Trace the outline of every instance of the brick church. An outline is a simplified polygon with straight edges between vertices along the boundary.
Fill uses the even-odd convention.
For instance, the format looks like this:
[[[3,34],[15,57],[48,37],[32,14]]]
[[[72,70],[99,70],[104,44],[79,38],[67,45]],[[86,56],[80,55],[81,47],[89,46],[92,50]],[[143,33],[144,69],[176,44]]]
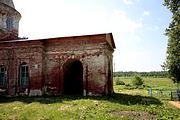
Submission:
[[[30,96],[53,95],[86,95],[95,96],[107,94],[113,92],[113,65],[112,67],[113,53],[115,48],[115,44],[113,38],[112,33],[91,35],[75,36],[53,38],[43,39],[34,39],[32,40],[19,38],[18,36],[19,22],[21,18],[21,15],[15,8],[12,0],[0,0],[0,95],[11,96],[18,96],[25,95]]]

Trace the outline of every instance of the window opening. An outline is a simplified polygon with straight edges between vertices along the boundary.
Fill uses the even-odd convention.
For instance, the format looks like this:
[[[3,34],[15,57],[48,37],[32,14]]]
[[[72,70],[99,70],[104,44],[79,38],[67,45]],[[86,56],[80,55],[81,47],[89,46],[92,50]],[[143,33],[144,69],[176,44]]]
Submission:
[[[0,66],[0,86],[4,86],[2,87],[6,86],[7,81],[6,80],[6,70],[5,66]]]
[[[7,29],[8,30],[12,30],[13,28],[13,18],[11,17],[7,17],[6,23]]]
[[[20,67],[20,86],[28,86],[29,82],[29,76],[28,69],[28,65],[26,64],[22,64]]]

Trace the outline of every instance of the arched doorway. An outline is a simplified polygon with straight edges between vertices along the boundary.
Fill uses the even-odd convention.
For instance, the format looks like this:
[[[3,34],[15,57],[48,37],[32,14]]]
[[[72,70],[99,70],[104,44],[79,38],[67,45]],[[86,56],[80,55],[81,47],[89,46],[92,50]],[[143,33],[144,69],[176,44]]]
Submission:
[[[82,63],[78,60],[69,60],[69,61],[65,63],[63,67],[64,75],[64,94],[69,95],[83,95],[83,68]]]

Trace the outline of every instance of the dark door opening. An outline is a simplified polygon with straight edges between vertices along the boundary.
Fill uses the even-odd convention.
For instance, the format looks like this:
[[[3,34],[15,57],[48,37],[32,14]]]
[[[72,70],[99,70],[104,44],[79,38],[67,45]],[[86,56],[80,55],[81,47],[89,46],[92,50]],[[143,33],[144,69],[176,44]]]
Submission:
[[[108,93],[112,93],[113,91],[113,79],[112,81],[113,77],[112,79],[112,74],[110,62],[108,62],[108,83],[107,81],[108,89]]]
[[[83,95],[83,67],[81,62],[77,60],[72,60],[74,61],[69,61],[66,63],[65,64],[63,67],[64,71],[64,94],[69,95]]]

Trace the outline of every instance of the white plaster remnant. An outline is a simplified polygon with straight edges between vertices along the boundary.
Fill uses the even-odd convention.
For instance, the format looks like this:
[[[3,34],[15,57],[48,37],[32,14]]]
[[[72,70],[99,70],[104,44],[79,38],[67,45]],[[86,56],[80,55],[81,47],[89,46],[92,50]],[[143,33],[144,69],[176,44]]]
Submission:
[[[35,90],[30,90],[29,96],[42,96],[42,91],[37,89]]]

